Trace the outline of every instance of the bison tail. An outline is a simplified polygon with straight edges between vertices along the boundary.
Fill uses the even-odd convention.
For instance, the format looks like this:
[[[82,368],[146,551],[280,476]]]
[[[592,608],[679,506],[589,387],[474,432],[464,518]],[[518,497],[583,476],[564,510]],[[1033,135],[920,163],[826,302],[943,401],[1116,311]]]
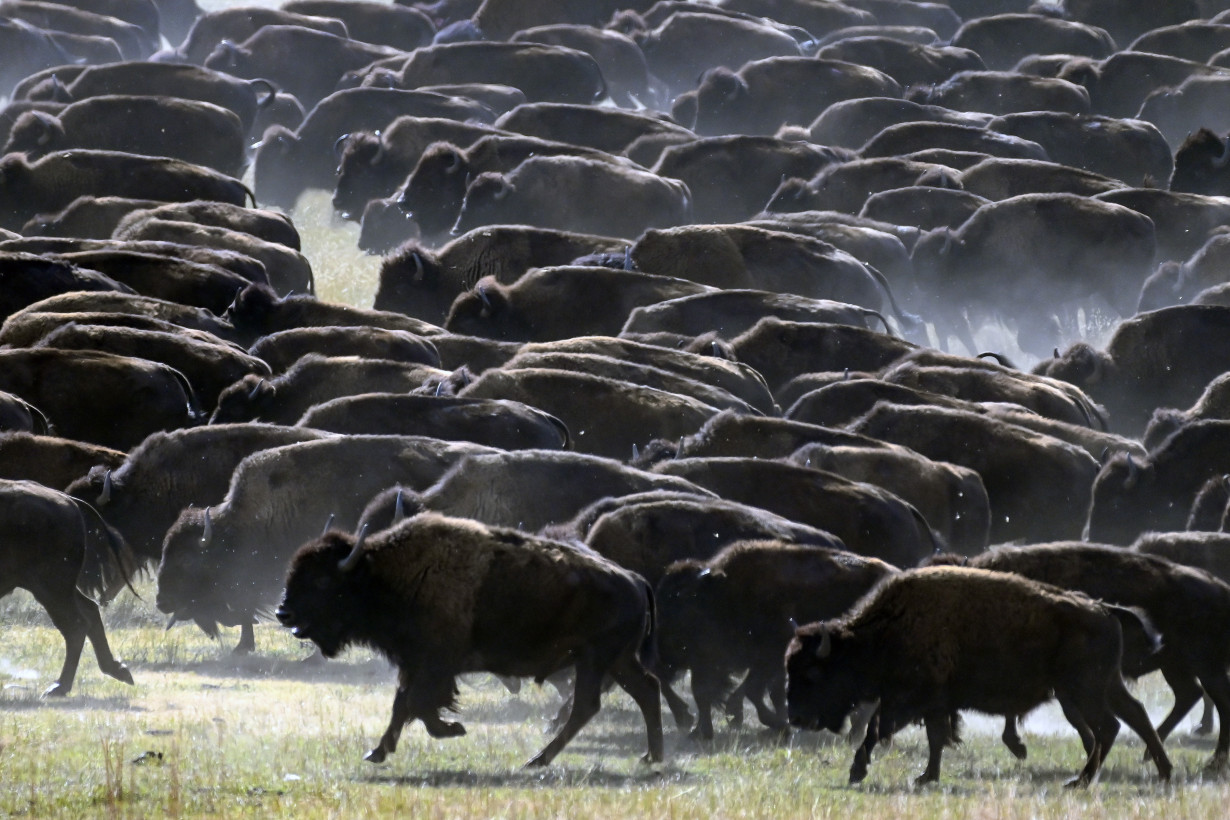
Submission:
[[[136,597],[141,598],[132,585],[132,577],[143,569],[128,545],[92,505],[80,499],[74,498],[82,516],[86,538],[84,559],[76,581],[76,587],[82,594],[98,603],[108,603],[125,585]]]
[[[1123,661],[1123,674],[1133,679],[1158,668],[1156,657],[1162,648],[1163,641],[1161,634],[1145,610],[1138,607],[1131,607],[1101,603],[1119,622],[1122,631]]]
[[[882,290],[892,310],[893,315],[898,319],[903,333],[913,332],[923,327],[924,323],[921,316],[903,310],[898,303],[887,279],[878,269],[868,263],[863,263]]]
[[[637,579],[643,590],[646,597],[647,609],[647,616],[644,634],[638,652],[642,665],[648,669],[655,669],[658,664],[657,623],[656,601],[652,587],[646,580],[638,575]]]

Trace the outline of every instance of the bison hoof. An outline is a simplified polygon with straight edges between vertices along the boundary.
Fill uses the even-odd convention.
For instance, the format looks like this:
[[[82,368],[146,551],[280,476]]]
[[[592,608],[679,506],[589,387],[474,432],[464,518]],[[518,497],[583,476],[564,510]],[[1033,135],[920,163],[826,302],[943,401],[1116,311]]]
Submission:
[[[1027,758],[1027,747],[1022,743],[1016,742],[1018,743],[1007,743],[1005,744],[1014,757],[1021,761],[1025,761]]]
[[[60,681],[56,681],[47,688],[43,693],[43,697],[63,697],[67,695],[71,688],[71,684],[67,685],[63,685]]]
[[[466,730],[462,724],[455,722],[436,721],[429,724],[425,724],[428,734],[432,737],[437,738],[447,738],[465,736]]]
[[[1206,767],[1206,771],[1211,772],[1220,772],[1225,770],[1230,759],[1225,752],[1217,752],[1210,760]]]
[[[380,747],[375,747],[364,756],[365,761],[375,764],[383,763],[386,759],[387,755],[384,749]]]
[[[105,672],[115,679],[130,685],[136,685],[129,669],[122,663],[118,663],[113,667]]]
[[[1064,789],[1081,789],[1089,787],[1089,780],[1082,775],[1067,781],[1064,785]]]
[[[867,767],[856,765],[851,767],[849,774],[849,783],[852,785],[860,783],[867,778],[868,771]]]
[[[914,787],[922,787],[938,781],[938,776],[935,775],[928,772],[924,772],[914,780]]]
[[[651,765],[661,763],[663,759],[663,756],[660,752],[656,753],[648,752],[640,758],[640,763],[644,765]]]

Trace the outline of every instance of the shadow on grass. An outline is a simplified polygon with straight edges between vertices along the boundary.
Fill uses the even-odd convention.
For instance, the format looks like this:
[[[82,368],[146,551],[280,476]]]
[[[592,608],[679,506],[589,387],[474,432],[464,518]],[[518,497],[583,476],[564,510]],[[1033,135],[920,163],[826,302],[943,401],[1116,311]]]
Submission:
[[[565,787],[580,787],[618,789],[641,786],[655,786],[664,782],[679,783],[697,779],[686,772],[667,766],[640,766],[642,770],[634,773],[613,772],[600,768],[572,768],[553,766],[542,769],[521,769],[504,772],[476,772],[472,770],[442,769],[395,775],[383,775],[378,772],[357,779],[365,783],[401,787],[449,788],[554,789]]]
[[[256,655],[224,655],[216,658],[169,662],[133,662],[131,665],[137,675],[142,669],[157,672],[186,672],[214,678],[234,678],[331,683],[392,683],[396,678],[396,670],[387,662],[378,658],[353,662],[325,660],[314,654],[302,660]]]
[[[8,689],[0,699],[0,712],[18,712],[38,710],[50,710],[66,712],[75,712],[98,711],[138,713],[148,711],[143,707],[134,704],[128,696],[97,697],[93,696],[71,694],[65,697],[47,698],[41,697],[37,691],[20,690],[19,694],[13,695],[14,690]]]

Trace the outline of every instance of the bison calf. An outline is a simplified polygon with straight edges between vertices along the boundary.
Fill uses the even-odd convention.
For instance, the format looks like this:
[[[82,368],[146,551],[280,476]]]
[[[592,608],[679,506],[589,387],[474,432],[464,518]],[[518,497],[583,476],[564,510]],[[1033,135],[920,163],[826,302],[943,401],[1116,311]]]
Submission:
[[[352,643],[372,646],[399,664],[399,681],[389,727],[365,759],[379,764],[395,749],[404,723],[420,718],[433,738],[464,735],[462,724],[440,720],[440,709],[455,707],[458,673],[477,671],[539,680],[569,666],[577,669],[573,708],[559,732],[527,765],[547,765],[599,710],[602,681],[608,674],[634,698],[643,714],[648,734],[648,761],[661,761],[663,746],[658,680],[644,668],[639,654],[654,631],[653,596],[645,580],[586,550],[464,520],[424,512],[373,536],[369,542],[334,531],[302,546],[294,557],[277,618],[299,638],[312,640],[330,658]]]

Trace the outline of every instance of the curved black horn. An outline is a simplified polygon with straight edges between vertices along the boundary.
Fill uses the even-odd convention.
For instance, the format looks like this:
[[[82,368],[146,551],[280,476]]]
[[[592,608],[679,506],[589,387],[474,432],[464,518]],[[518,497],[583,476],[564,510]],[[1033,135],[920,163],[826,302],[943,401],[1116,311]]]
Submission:
[[[111,498],[112,487],[111,470],[107,470],[104,475],[102,490],[96,501],[97,506],[102,506],[108,503]]]
[[[367,524],[364,524],[357,536],[356,541],[351,551],[348,556],[339,562],[338,567],[342,572],[349,572],[357,566],[361,556],[361,553],[367,530]]]
[[[212,541],[213,531],[212,518],[208,507],[204,512],[204,517],[203,532],[200,541],[201,545],[207,545]]]

